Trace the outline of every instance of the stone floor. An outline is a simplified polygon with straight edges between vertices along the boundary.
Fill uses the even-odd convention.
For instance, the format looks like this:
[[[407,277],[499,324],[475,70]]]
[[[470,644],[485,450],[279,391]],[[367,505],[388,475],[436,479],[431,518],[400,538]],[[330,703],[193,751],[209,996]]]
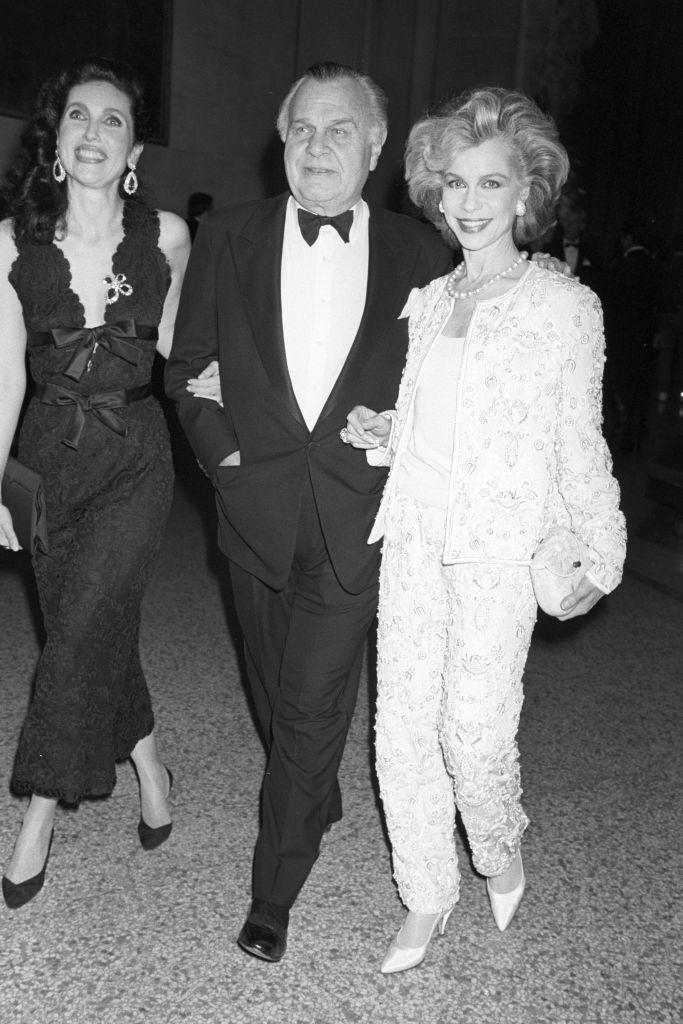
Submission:
[[[647,483],[660,437],[656,428],[644,450],[617,460],[631,540],[623,585],[583,621],[539,620],[525,674],[526,697],[520,733],[525,806],[532,823],[524,842],[528,892],[510,929],[501,936],[491,919],[483,880],[472,871],[463,844],[463,892],[443,938],[435,939],[421,968],[388,978],[377,971],[384,949],[402,919],[371,771],[372,673],[366,673],[341,772],[345,816],[326,838],[319,861],[292,915],[289,953],[279,966],[246,958],[234,943],[249,901],[250,855],[257,827],[257,801],[263,758],[242,691],[233,620],[215,547],[205,485],[199,476],[181,476],[162,554],[145,602],[142,647],[165,759],[174,771],[174,830],[167,845],[145,854],[137,842],[138,793],[131,766],[121,764],[113,797],[59,813],[46,885],[37,899],[17,913],[0,906],[0,1021],[4,1024],[440,1024],[671,1024],[681,1021],[680,885],[683,833],[680,796],[683,591],[683,543],[672,510],[646,500]],[[33,586],[26,557],[0,559],[0,860],[7,860],[23,806],[6,786],[40,644]],[[674,412],[664,433],[679,429]]]

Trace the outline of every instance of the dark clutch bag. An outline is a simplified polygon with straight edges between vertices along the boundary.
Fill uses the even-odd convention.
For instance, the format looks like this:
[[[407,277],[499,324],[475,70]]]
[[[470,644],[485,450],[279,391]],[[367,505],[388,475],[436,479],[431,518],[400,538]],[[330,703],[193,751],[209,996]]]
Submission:
[[[2,502],[11,512],[13,526],[21,547],[33,555],[38,550],[46,554],[48,547],[47,524],[44,491],[41,476],[9,455],[7,462],[1,488]]]

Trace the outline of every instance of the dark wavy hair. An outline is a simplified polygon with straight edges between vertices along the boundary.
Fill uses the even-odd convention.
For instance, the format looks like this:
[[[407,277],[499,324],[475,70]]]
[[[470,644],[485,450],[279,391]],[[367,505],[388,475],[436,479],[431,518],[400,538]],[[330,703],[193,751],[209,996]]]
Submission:
[[[21,150],[6,178],[3,197],[7,213],[13,218],[15,239],[48,244],[64,229],[68,201],[66,182],[59,183],[54,179],[52,168],[55,158],[57,131],[71,88],[95,81],[109,82],[130,99],[135,142],[145,142],[148,126],[142,85],[130,67],[124,63],[105,57],[93,57],[61,71],[44,82],[40,90],[30,119],[21,136]],[[122,198],[127,198],[122,189],[123,174],[118,190]]]
[[[520,179],[529,189],[525,214],[516,218],[513,237],[521,243],[541,236],[555,223],[555,208],[569,171],[569,158],[560,141],[554,121],[526,95],[498,87],[473,89],[444,103],[413,126],[406,145],[405,166],[410,198],[454,248],[459,244],[439,209],[446,172],[456,154],[491,139],[501,140],[509,146]]]

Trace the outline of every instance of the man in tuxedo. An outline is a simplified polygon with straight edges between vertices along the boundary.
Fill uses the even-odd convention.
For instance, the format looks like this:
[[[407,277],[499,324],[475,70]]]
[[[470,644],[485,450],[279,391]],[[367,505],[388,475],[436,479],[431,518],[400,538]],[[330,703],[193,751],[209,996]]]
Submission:
[[[621,256],[614,261],[610,268],[605,313],[607,386],[613,389],[618,419],[613,436],[607,440],[618,445],[623,454],[629,454],[638,448],[645,435],[652,375],[655,361],[653,342],[655,329],[658,286],[657,265],[646,247],[649,234],[646,223],[636,218],[622,226],[620,233]]]
[[[199,461],[216,486],[220,545],[228,558],[235,604],[244,638],[249,685],[268,756],[261,797],[261,824],[254,855],[252,906],[237,941],[245,951],[272,962],[281,959],[286,948],[289,913],[318,855],[323,834],[343,814],[337,774],[355,704],[364,645],[377,605],[379,547],[366,544],[385,481],[385,471],[369,466],[364,454],[339,440],[349,408],[359,403],[378,409],[393,408],[407,351],[407,321],[398,318],[410,292],[450,269],[451,255],[430,226],[366,203],[361,192],[379,157],[386,135],[386,98],[370,78],[342,65],[314,64],[290,89],[277,118],[290,192],[275,198],[243,204],[208,216],[199,229],[186,274],[167,373],[167,389]],[[188,395],[184,385],[212,359],[219,358],[224,406]]]
[[[558,221],[549,238],[541,242],[540,248],[568,266],[572,274],[589,287],[600,297],[604,291],[604,280],[597,248],[591,241],[586,231],[587,215],[585,208],[579,200],[573,197],[564,196],[558,205],[557,213]]]
[[[190,234],[190,238],[193,243],[200,221],[213,207],[213,196],[207,193],[201,192],[194,192],[189,195],[187,202],[186,221]]]

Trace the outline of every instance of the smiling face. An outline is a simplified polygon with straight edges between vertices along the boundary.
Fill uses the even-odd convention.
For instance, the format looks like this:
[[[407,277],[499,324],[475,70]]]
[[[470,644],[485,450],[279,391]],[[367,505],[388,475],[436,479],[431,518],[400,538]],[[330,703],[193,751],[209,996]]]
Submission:
[[[297,90],[291,102],[284,154],[285,168],[291,192],[299,204],[312,212],[333,217],[354,206],[359,199],[369,173],[376,165],[382,145],[368,121],[362,88],[353,79],[341,78],[330,81],[307,80]]]
[[[527,198],[528,190],[519,178],[516,165],[508,145],[501,140],[491,139],[457,154],[444,174],[442,197],[443,213],[448,224],[464,250],[479,251],[493,245],[503,247],[513,244],[512,230],[515,222],[517,202]]]
[[[118,182],[129,161],[136,164],[142,150],[142,144],[136,144],[131,104],[127,95],[110,83],[103,81],[92,81],[70,89],[57,133],[57,149],[62,163],[70,179],[88,187],[106,188]]]

